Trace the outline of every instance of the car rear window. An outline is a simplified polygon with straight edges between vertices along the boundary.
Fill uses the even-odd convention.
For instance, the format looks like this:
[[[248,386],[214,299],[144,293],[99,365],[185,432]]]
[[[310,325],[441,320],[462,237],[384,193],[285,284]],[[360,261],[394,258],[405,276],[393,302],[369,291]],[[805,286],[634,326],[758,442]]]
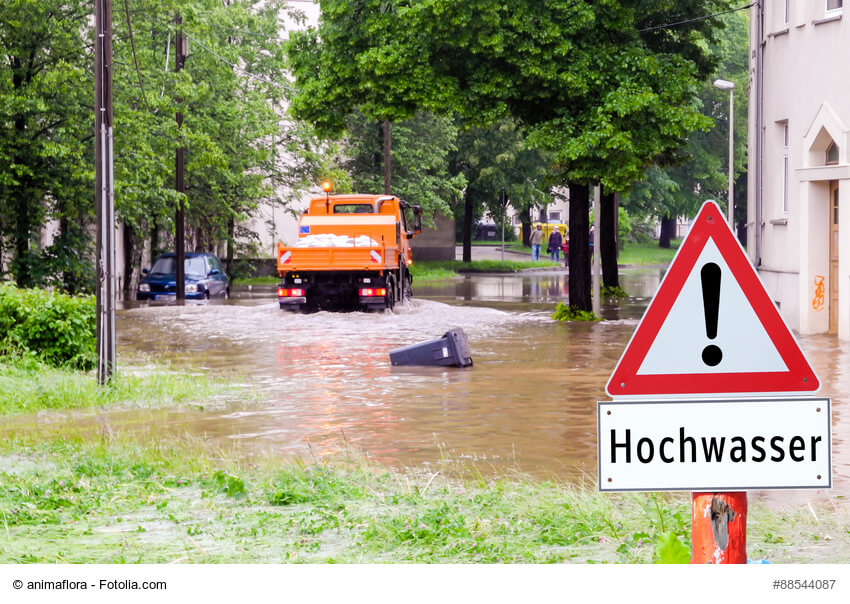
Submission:
[[[184,263],[184,274],[194,276],[206,276],[206,265],[202,256],[195,257],[185,258]],[[176,274],[176,257],[161,257],[156,260],[151,270],[151,274]]]

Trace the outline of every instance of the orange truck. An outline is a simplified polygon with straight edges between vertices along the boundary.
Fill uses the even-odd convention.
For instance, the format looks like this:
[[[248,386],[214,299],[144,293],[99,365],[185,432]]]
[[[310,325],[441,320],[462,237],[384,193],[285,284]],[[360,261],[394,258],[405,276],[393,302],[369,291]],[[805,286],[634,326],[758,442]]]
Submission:
[[[412,262],[410,240],[421,231],[421,208],[391,195],[328,195],[311,199],[310,206],[299,219],[298,240],[294,246],[277,245],[277,269],[281,280],[278,290],[278,299],[281,310],[373,310],[388,309],[412,295],[412,277],[408,267]]]

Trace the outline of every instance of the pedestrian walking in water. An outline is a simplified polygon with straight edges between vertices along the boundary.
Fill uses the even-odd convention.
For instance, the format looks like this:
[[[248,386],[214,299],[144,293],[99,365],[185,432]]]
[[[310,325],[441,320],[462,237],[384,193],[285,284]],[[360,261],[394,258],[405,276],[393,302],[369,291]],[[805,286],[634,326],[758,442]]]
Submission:
[[[548,249],[550,256],[552,262],[560,262],[560,251],[563,240],[559,229],[555,228],[552,232],[549,237]]]
[[[532,250],[532,261],[538,261],[540,256],[540,251],[542,242],[543,234],[541,225],[539,223],[532,231],[530,235],[529,240]]]

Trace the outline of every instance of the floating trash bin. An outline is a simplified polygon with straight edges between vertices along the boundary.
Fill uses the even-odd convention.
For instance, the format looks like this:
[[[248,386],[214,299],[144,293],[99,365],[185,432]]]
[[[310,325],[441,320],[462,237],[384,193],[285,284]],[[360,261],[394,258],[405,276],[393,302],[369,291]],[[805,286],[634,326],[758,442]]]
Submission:
[[[440,338],[396,349],[389,351],[391,365],[447,366],[464,367],[473,365],[467,337],[461,328],[456,328],[447,332]]]

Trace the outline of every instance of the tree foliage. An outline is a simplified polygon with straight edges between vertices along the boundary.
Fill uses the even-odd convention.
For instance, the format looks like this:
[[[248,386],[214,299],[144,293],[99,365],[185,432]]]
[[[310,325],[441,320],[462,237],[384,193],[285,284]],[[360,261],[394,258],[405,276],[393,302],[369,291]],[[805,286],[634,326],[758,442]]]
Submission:
[[[285,98],[288,92],[282,36],[283,19],[289,11],[285,0],[125,0],[113,3],[113,80],[115,207],[124,237],[128,271],[139,266],[145,246],[154,252],[170,247],[174,212],[180,198],[174,190],[175,149],[186,148],[185,174],[188,241],[191,248],[215,251],[225,242],[230,244],[249,235],[237,227],[263,200],[285,205],[326,168],[326,157],[311,127],[294,122],[286,115]],[[52,284],[75,290],[93,288],[93,59],[92,3],[75,0],[0,0],[0,124],[0,255],[10,259],[8,268],[20,284]],[[176,34],[180,26],[189,40],[189,54],[183,70],[175,74]],[[38,249],[47,224],[54,243]],[[175,124],[178,111],[184,116],[182,129]],[[182,27],[174,21],[181,14]]]
[[[728,178],[728,127],[729,91],[716,89],[712,83],[718,77],[735,83],[735,174],[736,178],[746,170],[746,140],[748,67],[747,60],[748,36],[748,18],[746,12],[737,12],[724,16],[726,26],[718,40],[709,46],[712,55],[719,58],[719,66],[701,85],[699,100],[702,112],[713,121],[714,127],[707,131],[697,131],[690,136],[679,157],[666,166],[654,165],[647,170],[645,179],[635,183],[624,197],[624,204],[631,214],[671,220],[679,216],[693,217],[704,201],[711,199],[723,201],[727,200]]]
[[[11,254],[11,270],[20,286],[31,286],[47,273],[53,275],[60,267],[55,258],[66,244],[84,243],[86,239],[75,225],[88,211],[93,182],[91,143],[91,84],[85,58],[84,22],[88,9],[85,5],[54,0],[2,0],[0,26],[0,151],[0,258],[4,252]],[[51,249],[42,251],[37,248],[40,228],[50,219],[62,220],[65,228]]]
[[[425,224],[432,225],[435,213],[450,215],[453,202],[460,198],[467,181],[462,174],[450,174],[449,169],[450,154],[456,150],[458,131],[451,119],[427,113],[420,113],[410,119],[393,123],[391,152],[392,166],[392,188],[395,195],[422,206]],[[366,117],[358,112],[347,117],[344,141],[341,150],[340,166],[350,174],[354,190],[361,192],[383,191],[383,123]]]
[[[647,164],[672,157],[691,131],[710,125],[695,102],[698,82],[713,68],[713,60],[707,48],[718,22],[716,18],[699,19],[729,5],[725,0],[575,0],[571,2],[523,0],[507,3],[490,0],[413,0],[395,2],[323,0],[320,27],[297,37],[291,49],[295,77],[300,90],[293,103],[296,113],[327,131],[340,130],[343,117],[357,107],[376,119],[398,119],[423,108],[445,113],[455,113],[486,126],[510,114],[526,126],[529,143],[549,151],[563,179],[572,186],[599,183],[616,192],[640,178]],[[572,280],[586,260],[587,234],[570,224],[571,247],[581,250],[570,255],[570,299],[580,308],[590,308],[589,286]],[[688,21],[673,28],[666,25],[675,21]]]
[[[464,195],[464,203],[455,205],[455,217],[463,227],[464,260],[469,262],[473,217],[480,217],[485,210],[497,223],[506,218],[507,207],[502,205],[500,192],[504,191],[508,204],[520,215],[522,222],[530,227],[530,209],[537,205],[546,205],[551,201],[550,188],[554,179],[551,160],[543,150],[528,148],[521,128],[515,120],[504,119],[489,126],[469,127],[462,131],[458,140],[458,148],[452,160],[453,170],[463,174],[468,182]]]

